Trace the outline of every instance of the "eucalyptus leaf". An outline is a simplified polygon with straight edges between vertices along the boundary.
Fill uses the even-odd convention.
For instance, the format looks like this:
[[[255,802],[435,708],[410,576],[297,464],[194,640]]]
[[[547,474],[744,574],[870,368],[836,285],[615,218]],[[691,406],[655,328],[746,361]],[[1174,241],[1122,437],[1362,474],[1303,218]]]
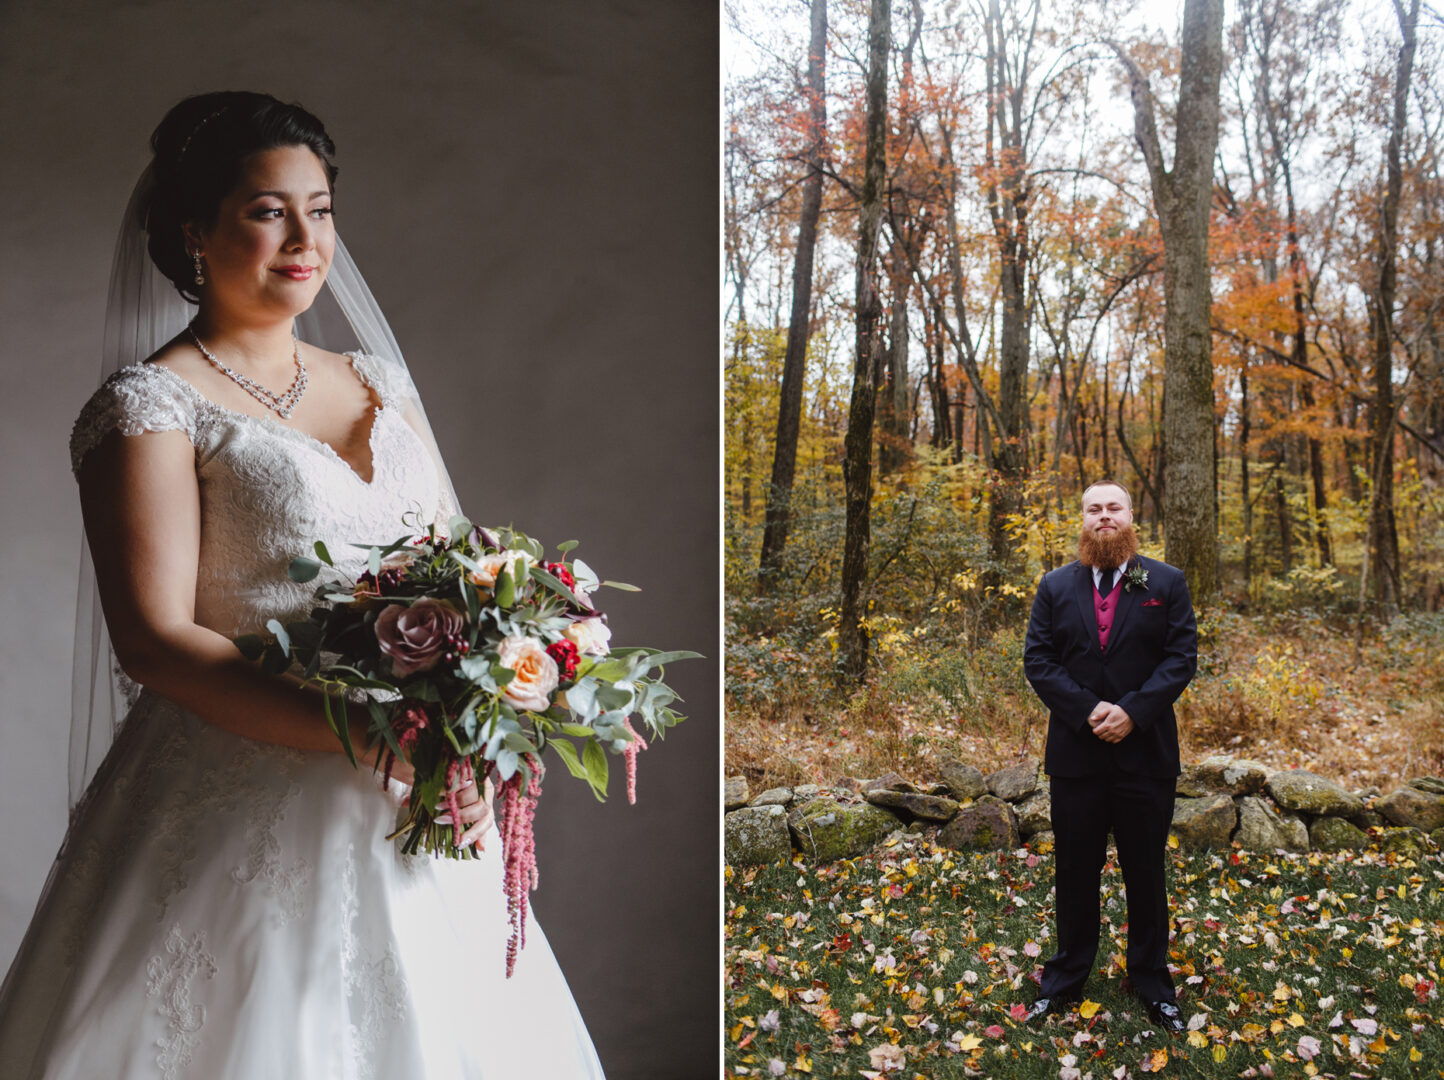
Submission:
[[[501,608],[508,608],[513,605],[516,595],[516,586],[512,571],[512,564],[508,564],[505,568],[496,575],[494,594],[496,602]]]
[[[272,618],[266,622],[266,628],[275,636],[276,642],[284,654],[288,655],[290,650],[290,637],[284,626],[276,619]]]
[[[245,659],[252,661],[259,660],[263,653],[265,646],[261,638],[254,634],[244,634],[233,639],[234,643]]]
[[[563,739],[557,739],[552,741],[551,745],[573,777],[590,782],[587,771],[580,761],[575,746]]]
[[[601,799],[607,791],[609,776],[609,764],[606,753],[598,741],[593,740],[587,742],[584,749],[582,760],[593,788]]]
[[[334,562],[324,542],[318,540],[314,543],[313,548],[318,558],[327,565],[334,568]]]
[[[578,546],[579,542],[575,540],[569,540],[557,545],[558,552],[564,555]]]
[[[316,578],[322,564],[317,560],[301,556],[293,559],[288,568],[288,574],[291,580],[300,583],[308,582]]]
[[[609,580],[605,580],[600,583],[602,587],[609,587],[623,591],[634,592],[641,592],[640,588],[626,583]]]
[[[287,670],[290,665],[289,656],[279,648],[275,643],[266,648],[261,661],[261,669],[263,674],[270,676],[278,675]]]
[[[369,549],[368,556],[368,569],[373,577],[379,577],[381,566],[381,553],[379,549],[373,546]]]
[[[562,723],[559,730],[564,734],[576,737],[588,738],[594,735],[593,729],[587,726],[573,723]],[[561,745],[559,742],[553,745]]]

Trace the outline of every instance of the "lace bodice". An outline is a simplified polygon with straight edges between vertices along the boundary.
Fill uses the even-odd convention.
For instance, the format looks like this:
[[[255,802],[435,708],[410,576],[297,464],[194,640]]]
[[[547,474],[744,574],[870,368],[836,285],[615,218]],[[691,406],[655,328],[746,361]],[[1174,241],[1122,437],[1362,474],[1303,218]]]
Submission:
[[[379,397],[370,436],[372,479],[365,482],[328,444],[268,417],[254,417],[212,403],[181,376],[153,363],[128,366],[115,374],[87,402],[75,424],[71,439],[72,470],[78,472],[84,457],[113,429],[129,436],[153,431],[184,430],[194,447],[201,511],[201,537],[196,589],[196,622],[227,636],[258,630],[271,618],[302,618],[310,607],[316,583],[291,583],[286,572],[293,557],[312,554],[314,541],[323,540],[339,567],[355,576],[364,568],[365,554],[354,543],[388,544],[413,526],[454,513],[427,448],[402,413],[415,392],[404,370],[374,356],[350,355],[354,371]]]

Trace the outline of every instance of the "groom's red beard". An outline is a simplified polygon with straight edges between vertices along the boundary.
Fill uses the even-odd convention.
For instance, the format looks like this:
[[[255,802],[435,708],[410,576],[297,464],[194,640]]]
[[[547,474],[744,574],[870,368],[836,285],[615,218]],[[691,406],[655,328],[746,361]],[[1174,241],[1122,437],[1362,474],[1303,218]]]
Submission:
[[[1107,532],[1100,533],[1084,528],[1080,533],[1078,545],[1078,558],[1085,565],[1103,568],[1115,568],[1122,565],[1138,553],[1138,539],[1134,527],[1130,524]]]

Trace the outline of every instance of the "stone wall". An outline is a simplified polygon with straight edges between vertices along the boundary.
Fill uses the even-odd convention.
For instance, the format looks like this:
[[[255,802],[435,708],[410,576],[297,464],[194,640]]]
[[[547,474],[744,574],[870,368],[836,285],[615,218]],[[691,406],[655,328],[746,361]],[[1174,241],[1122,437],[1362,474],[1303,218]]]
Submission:
[[[899,828],[931,834],[939,844],[961,850],[1013,850],[1025,844],[1036,850],[1049,850],[1051,813],[1047,779],[1036,760],[1028,760],[987,775],[957,759],[943,762],[938,780],[919,786],[893,773],[870,780],[844,777],[831,786],[810,785],[770,789],[753,796],[744,777],[727,778],[725,789],[725,855],[730,865],[757,865],[790,858],[795,850],[814,862],[860,856]],[[1172,832],[1183,849],[1229,848],[1233,844],[1255,852],[1339,851],[1376,845],[1414,858],[1444,846],[1444,778],[1420,777],[1386,795],[1373,788],[1352,793],[1329,779],[1301,769],[1272,771],[1256,762],[1228,757],[1211,757],[1185,767],[1178,781]]]

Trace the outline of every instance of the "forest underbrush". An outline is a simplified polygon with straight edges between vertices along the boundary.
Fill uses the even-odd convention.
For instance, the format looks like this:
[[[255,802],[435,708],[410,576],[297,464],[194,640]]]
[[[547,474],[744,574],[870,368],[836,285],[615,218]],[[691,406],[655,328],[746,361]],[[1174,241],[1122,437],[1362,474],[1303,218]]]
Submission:
[[[1011,628],[946,635],[875,628],[878,664],[866,686],[846,693],[835,679],[832,639],[824,634],[805,644],[780,636],[729,637],[726,757],[727,775],[745,774],[754,792],[771,786],[834,782],[841,776],[874,777],[893,770],[912,780],[935,779],[939,759],[957,757],[987,772],[1043,752],[1048,717],[1023,677],[1021,655],[1026,613],[1018,611]],[[1200,671],[1177,705],[1181,752],[1187,762],[1218,752],[1252,759],[1274,768],[1306,767],[1358,790],[1372,786],[1387,791],[1413,776],[1444,773],[1444,613],[1404,614],[1385,624],[1366,623],[1361,637],[1357,617],[1307,611],[1247,615],[1215,610],[1200,618]]]

